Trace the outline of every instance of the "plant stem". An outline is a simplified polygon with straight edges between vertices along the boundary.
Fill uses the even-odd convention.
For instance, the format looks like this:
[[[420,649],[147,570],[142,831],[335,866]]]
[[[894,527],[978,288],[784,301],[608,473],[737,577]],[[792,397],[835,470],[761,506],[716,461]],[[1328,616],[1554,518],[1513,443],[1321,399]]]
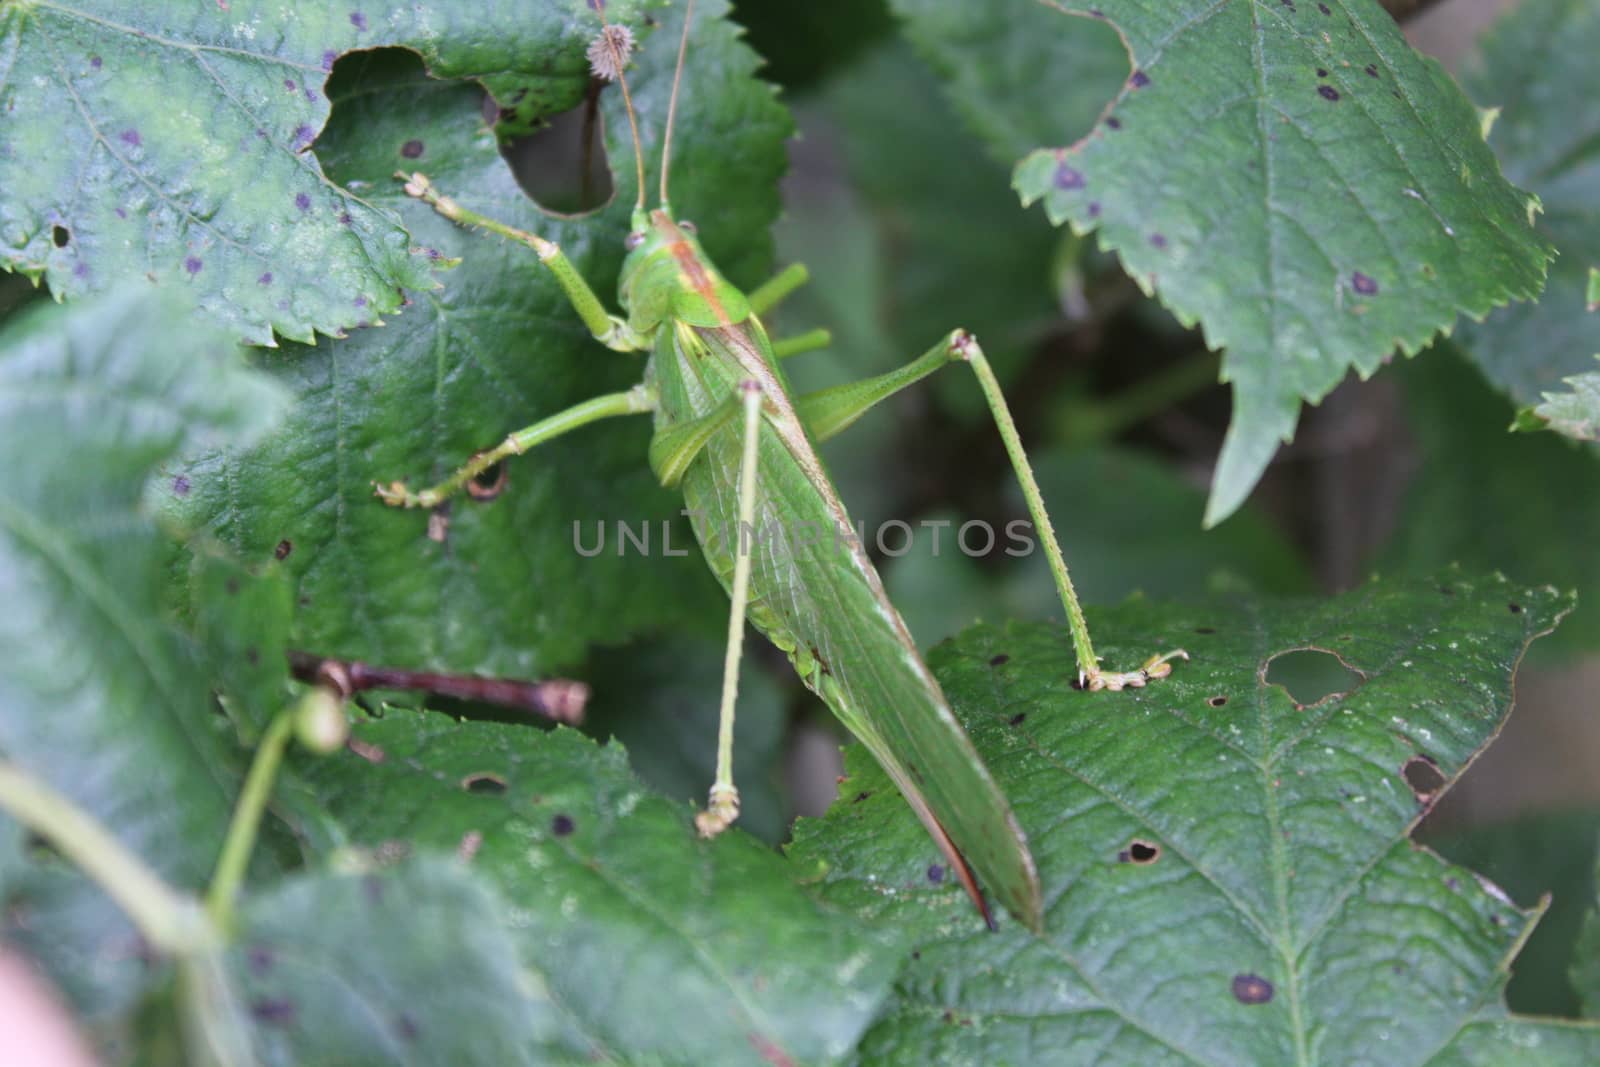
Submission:
[[[188,953],[209,941],[213,935],[195,901],[167,884],[99,823],[64,796],[6,761],[0,761],[0,807],[50,844],[85,872],[128,916],[143,937],[154,949],[173,956]]]
[[[232,922],[233,905],[244,876],[257,836],[261,819],[293,728],[294,708],[281,712],[269,726],[257,749],[232,818],[206,898],[206,909],[218,929],[227,930]]]

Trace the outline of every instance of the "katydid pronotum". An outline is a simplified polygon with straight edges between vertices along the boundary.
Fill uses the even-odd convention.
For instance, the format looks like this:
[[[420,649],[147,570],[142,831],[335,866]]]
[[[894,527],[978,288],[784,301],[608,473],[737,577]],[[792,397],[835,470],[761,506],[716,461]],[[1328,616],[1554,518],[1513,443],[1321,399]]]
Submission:
[[[599,31],[589,53],[596,75],[619,83],[632,132],[639,191],[618,287],[623,316],[612,315],[556,244],[474,213],[440,191],[422,173],[400,174],[408,191],[450,220],[526,244],[538,255],[599,343],[621,352],[647,353],[641,384],[625,392],[600,396],[512,433],[435,486],[414,492],[401,482],[378,486],[378,496],[391,505],[432,509],[490,467],[580,426],[619,415],[651,414],[655,420],[648,461],[662,484],[680,488],[708,563],[731,597],[714,785],[696,823],[702,835],[717,835],[737,818],[740,803],[732,777],[733,726],[745,619],[787,654],[800,677],[872,752],[906,798],[986,918],[979,879],[1024,923],[1037,929],[1042,920],[1041,889],[1027,841],[1000,790],[955,718],[865,552],[815,449],[882,401],[953,362],[972,367],[1015,470],[1067,614],[1081,688],[1093,691],[1138,687],[1169,674],[1180,651],[1153,656],[1135,671],[1102,671],[1040,493],[1001,390],[975,337],[957,329],[899,371],[797,397],[791,394],[779,360],[827,342],[816,334],[789,342],[770,342],[760,317],[806,280],[804,268],[795,265],[747,295],[726,281],[701,249],[692,224],[675,216],[668,200],[671,137],[694,3],[688,0],[661,153],[659,207],[646,210],[644,156],[624,71],[633,43],[628,30],[608,23],[598,3]],[[817,539],[781,534],[802,529],[844,534]]]

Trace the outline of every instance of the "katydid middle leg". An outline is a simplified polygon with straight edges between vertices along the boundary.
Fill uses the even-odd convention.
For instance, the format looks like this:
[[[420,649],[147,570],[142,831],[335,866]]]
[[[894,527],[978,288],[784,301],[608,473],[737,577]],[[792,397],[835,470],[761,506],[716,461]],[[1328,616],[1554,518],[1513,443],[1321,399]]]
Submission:
[[[607,418],[646,413],[655,409],[655,398],[647,387],[641,384],[625,392],[602,395],[573,406],[508,435],[498,446],[477,454],[443,481],[424,490],[410,491],[402,481],[376,485],[376,493],[386,504],[408,508],[433,508],[467,485],[469,481],[504,459],[524,452],[581,426]]]
[[[957,329],[919,358],[901,368],[875,377],[822,390],[798,398],[797,411],[817,441],[826,440],[847,428],[877,404],[951,363],[964,362],[972,367],[1000,433],[1042,543],[1069,623],[1079,670],[1079,685],[1089,690],[1135,688],[1171,674],[1173,659],[1189,658],[1182,649],[1152,656],[1138,669],[1125,672],[1102,671],[1090,641],[1087,625],[1035,478],[1002,391],[975,337]]]

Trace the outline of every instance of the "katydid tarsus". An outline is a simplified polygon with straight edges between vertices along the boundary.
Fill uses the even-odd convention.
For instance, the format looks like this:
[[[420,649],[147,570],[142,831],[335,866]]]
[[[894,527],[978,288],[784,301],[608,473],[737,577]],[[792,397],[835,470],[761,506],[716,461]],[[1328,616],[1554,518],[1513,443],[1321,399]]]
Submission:
[[[598,33],[588,54],[597,75],[618,82],[632,131],[639,192],[619,283],[620,316],[611,314],[556,244],[471,212],[419,174],[400,174],[409,192],[455,222],[526,244],[539,256],[597,340],[613,350],[647,354],[641,383],[626,392],[598,397],[518,430],[435,486],[414,492],[401,482],[378,486],[378,496],[393,506],[432,508],[492,466],[580,426],[609,417],[649,413],[655,420],[648,461],[663,485],[680,488],[706,560],[732,598],[714,781],[696,825],[707,837],[723,831],[739,814],[731,763],[739,662],[746,619],[788,655],[797,673],[873,754],[895,782],[986,917],[979,879],[1025,924],[1038,929],[1043,917],[1039,881],[1026,839],[1000,790],[955,718],[861,545],[815,448],[879,403],[953,362],[972,368],[1015,469],[1067,615],[1081,688],[1092,691],[1138,687],[1170,673],[1181,651],[1153,656],[1135,671],[1102,671],[1040,494],[1001,390],[975,337],[956,329],[901,370],[794,398],[778,360],[826,341],[818,332],[787,342],[770,342],[760,318],[807,277],[794,266],[747,295],[725,280],[703,252],[692,224],[675,216],[667,198],[672,126],[693,17],[688,1],[661,153],[659,207],[646,210],[643,150],[624,71],[633,42],[627,30],[608,23],[598,3]],[[797,530],[828,531],[824,538],[792,536]]]

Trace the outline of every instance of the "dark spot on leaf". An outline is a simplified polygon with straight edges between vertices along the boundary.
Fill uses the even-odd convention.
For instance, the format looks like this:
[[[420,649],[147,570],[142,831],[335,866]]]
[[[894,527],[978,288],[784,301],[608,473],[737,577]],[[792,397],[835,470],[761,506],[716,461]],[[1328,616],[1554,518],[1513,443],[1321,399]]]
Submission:
[[[1150,78],[1142,71],[1135,70],[1132,74],[1129,80],[1129,84],[1136,89],[1145,87],[1150,84]]]
[[[337,219],[339,223],[344,226],[350,226],[352,223],[352,216],[347,212],[341,212]]]
[[[1352,274],[1351,282],[1354,290],[1359,294],[1369,296],[1377,294],[1379,290],[1379,285],[1375,280],[1361,272],[1357,271]]]
[[[1086,185],[1083,174],[1074,168],[1062,163],[1057,166],[1054,178],[1056,188],[1065,190],[1080,189]]]
[[[463,778],[461,784],[463,789],[470,793],[498,795],[506,792],[508,787],[504,778],[491,772],[475,772]]]
[[[405,142],[401,148],[401,155],[406,158],[411,159],[415,159],[421,157],[424,151],[424,142],[418,139],[412,139]]]
[[[939,864],[931,864],[927,870],[927,878],[930,883],[937,884],[942,883],[945,877],[945,868]]]
[[[308,194],[303,192],[297,194],[295,198],[295,204],[298,209],[303,212],[308,211],[311,205],[311,201]]]
[[[1508,603],[1508,610],[1515,615],[1521,613],[1523,609],[1520,604],[1514,602]]]
[[[291,540],[286,538],[279,541],[275,547],[274,552],[274,558],[280,561],[288,557],[294,548]]]
[[[1194,633],[1202,635],[1212,635],[1216,633],[1215,627],[1197,627],[1194,629]]]
[[[1168,240],[1165,235],[1159,233],[1155,233],[1149,236],[1150,245],[1158,249],[1164,249],[1168,247]]]
[[[1270,1002],[1275,994],[1273,986],[1270,981],[1253,974],[1239,974],[1232,981],[1232,991],[1234,996],[1240,1003],[1248,1005],[1258,1005]]]
[[[397,1018],[395,1024],[396,1033],[403,1041],[410,1042],[415,1041],[419,1035],[419,1026],[409,1013],[403,1011]]]
[[[188,477],[183,475],[178,475],[173,479],[172,486],[173,493],[178,496],[186,496],[190,491],[191,487],[191,483]]]
[[[1376,78],[1380,76],[1375,64],[1370,64],[1365,68],[1365,72],[1371,77]]]
[[[1419,801],[1426,803],[1432,800],[1446,783],[1445,776],[1431,757],[1419,754],[1408,760],[1402,767],[1403,777]]]
[[[551,819],[551,832],[558,837],[568,836],[575,831],[575,821],[571,816],[563,813],[558,813]]]
[[[267,973],[275,961],[275,956],[269,948],[259,945],[249,946],[247,953],[248,964],[251,973],[259,977]]]
[[[1120,119],[1114,116],[1109,116],[1105,121],[1105,125],[1112,130],[1119,130],[1123,127]]]
[[[198,273],[203,268],[203,262],[200,258],[191,256],[187,258],[184,263],[185,270],[192,276]]]
[[[1211,696],[1207,701],[1208,705],[1214,708],[1219,708],[1225,706],[1228,702],[1228,697],[1224,695]]]
[[[284,998],[261,998],[252,1002],[250,1008],[251,1015],[259,1022],[269,1025],[286,1025],[294,1019],[296,1012],[293,1003]]]
[[[1499,926],[1503,925],[1504,919],[1498,914],[1493,914],[1489,917],[1492,925]]]
[[[989,665],[993,667],[1002,665],[1008,662],[1010,658],[1008,654],[998,654],[991,658]]]
[[[1318,93],[1325,99],[1331,102],[1335,102],[1340,99],[1340,95],[1338,91],[1331,86],[1324,85],[1318,87]]]
[[[1161,849],[1159,845],[1142,839],[1134,839],[1125,850],[1119,852],[1118,857],[1119,862],[1130,863],[1137,865],[1147,865],[1155,863],[1161,857]]]
[[[1318,78],[1328,78],[1329,72],[1323,68],[1318,68],[1316,72]]]
[[[1448,597],[1453,597],[1455,593],[1454,589],[1449,586],[1439,586],[1439,592]]]
[[[350,13],[349,18],[350,23],[359,31],[365,31],[368,27],[368,23],[364,14],[358,11]]]
[[[141,138],[137,130],[131,129],[127,129],[120,133],[119,138],[122,142],[130,146],[137,147],[142,143]]]
[[[362,878],[363,892],[369,903],[375,905],[381,902],[384,895],[384,887],[381,879],[377,875],[368,874]]]
[[[71,241],[71,235],[68,229],[59,225],[52,226],[52,240],[55,247],[60,248],[64,247]]]
[[[237,595],[240,589],[240,584],[237,577],[229,577],[225,583],[225,589],[228,595]]]
[[[252,646],[245,649],[245,657],[248,663],[252,666],[258,665],[260,661],[260,655],[259,651],[256,647]]]
[[[1331,15],[1331,11],[1325,3],[1319,3],[1318,6],[1319,11],[1326,16]]]
[[[1019,712],[1009,718],[1008,723],[1013,726],[1017,726],[1022,724],[1027,719],[1027,712]]]
[[[867,799],[872,795],[870,791],[861,791],[853,798],[852,803],[859,803]]]
[[[1460,882],[1455,876],[1448,876],[1445,880],[1446,887],[1454,892],[1460,890]]]
[[[290,79],[284,79],[283,84],[285,89],[289,91],[296,91],[298,87],[297,83]]]

